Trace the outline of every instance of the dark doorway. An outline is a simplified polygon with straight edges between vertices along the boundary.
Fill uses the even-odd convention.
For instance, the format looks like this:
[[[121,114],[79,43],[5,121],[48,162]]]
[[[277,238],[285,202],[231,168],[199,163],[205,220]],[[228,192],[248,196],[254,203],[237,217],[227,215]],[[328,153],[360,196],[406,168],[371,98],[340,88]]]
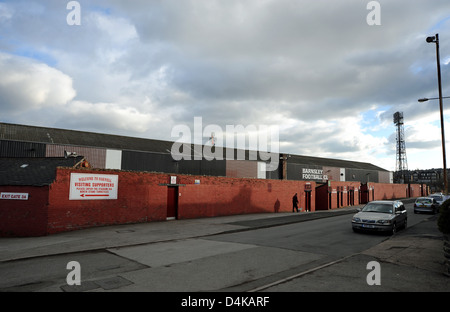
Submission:
[[[178,205],[178,187],[176,186],[168,186],[167,209],[167,220],[173,220],[177,219]]]
[[[305,210],[307,211],[311,211],[311,191],[305,191]]]
[[[332,189],[333,188],[329,187],[328,194],[328,209],[332,209]]]
[[[349,188],[348,195],[348,205],[352,206],[356,205],[355,204],[354,189],[353,188]]]

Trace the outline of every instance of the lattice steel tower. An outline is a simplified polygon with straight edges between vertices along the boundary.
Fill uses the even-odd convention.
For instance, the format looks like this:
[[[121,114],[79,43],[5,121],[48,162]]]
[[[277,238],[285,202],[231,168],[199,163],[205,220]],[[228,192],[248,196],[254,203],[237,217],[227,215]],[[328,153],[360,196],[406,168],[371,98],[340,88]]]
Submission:
[[[409,182],[407,173],[408,169],[406,153],[405,140],[404,131],[403,112],[397,112],[393,115],[394,123],[397,127],[396,146],[396,170],[394,178],[395,182],[400,183],[405,183]]]

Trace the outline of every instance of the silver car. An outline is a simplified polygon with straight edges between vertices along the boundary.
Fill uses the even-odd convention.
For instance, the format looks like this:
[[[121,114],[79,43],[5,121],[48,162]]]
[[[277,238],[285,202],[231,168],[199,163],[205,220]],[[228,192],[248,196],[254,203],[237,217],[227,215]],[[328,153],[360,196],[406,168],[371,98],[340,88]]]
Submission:
[[[399,228],[407,228],[407,212],[405,206],[401,201],[395,200],[387,201],[389,200],[383,200],[381,201],[372,201],[365,205],[362,209],[358,209],[359,212],[354,215],[352,219],[352,228],[354,232],[363,231],[370,231],[387,232],[391,234],[395,234]]]
[[[432,194],[427,197],[429,197],[435,199],[438,205],[441,205],[445,200],[444,201],[444,196],[441,194]]]
[[[435,214],[439,212],[439,208],[440,204],[438,203],[436,199],[430,196],[431,197],[421,197],[417,198],[414,204],[414,213],[420,213],[422,212],[431,213]]]

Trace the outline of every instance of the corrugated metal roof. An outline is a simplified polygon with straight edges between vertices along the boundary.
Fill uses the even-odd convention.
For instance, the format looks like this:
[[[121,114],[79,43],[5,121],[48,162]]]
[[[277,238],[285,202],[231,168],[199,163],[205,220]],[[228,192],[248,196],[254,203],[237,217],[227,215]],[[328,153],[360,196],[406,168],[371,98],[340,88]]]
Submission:
[[[31,142],[37,142],[46,144],[50,144],[82,146],[94,148],[104,148],[144,152],[170,154],[171,149],[174,142],[168,141],[140,138],[80,131],[32,126],[4,123],[0,123],[0,140]],[[193,151],[197,149],[191,143],[191,153],[193,158],[197,154]],[[234,148],[234,159],[241,156]],[[245,159],[249,159],[249,151],[244,151]],[[224,159],[227,153],[224,147],[223,152]],[[261,155],[255,155],[258,157]]]
[[[173,142],[158,140],[154,140],[139,138],[104,134],[89,132],[32,126],[12,124],[0,123],[0,139],[7,140],[16,141],[35,142],[51,144],[72,145],[92,147],[101,147],[113,149],[143,151],[167,153],[167,149],[170,151]]]
[[[341,168],[369,170],[382,171],[387,171],[387,170],[369,163],[343,160],[336,159],[324,158],[306,156],[294,155],[290,155],[292,156],[288,159],[288,163],[292,163],[308,165],[313,165],[320,166]]]
[[[105,168],[106,154],[106,148],[96,148],[80,146],[68,145],[50,144],[46,144],[46,157],[64,157],[65,152],[72,153],[76,153],[76,155],[80,155],[85,157],[89,162],[92,167],[97,168]]]
[[[112,149],[160,153],[169,154],[174,142],[114,135],[104,134],[89,132],[42,127],[3,123],[0,123],[0,140],[5,140],[31,142],[35,142],[51,144],[71,145],[93,147],[100,147]],[[333,167],[363,169],[367,170],[388,171],[384,169],[369,163],[316,157],[296,155],[291,155],[287,162],[307,165],[326,166]],[[249,152],[245,151],[246,159],[248,159]],[[258,160],[260,155],[258,153]]]

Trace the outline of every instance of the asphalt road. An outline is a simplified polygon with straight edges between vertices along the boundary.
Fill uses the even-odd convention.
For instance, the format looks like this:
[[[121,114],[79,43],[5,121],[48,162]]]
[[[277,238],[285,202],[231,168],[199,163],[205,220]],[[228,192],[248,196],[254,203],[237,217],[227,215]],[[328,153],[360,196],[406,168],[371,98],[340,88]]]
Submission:
[[[353,274],[350,284],[355,285],[355,281],[360,280],[356,287],[341,287],[346,282],[338,278],[343,275],[332,273],[327,276],[333,281],[332,285],[340,285],[335,288],[329,285],[318,286],[315,279],[305,279],[306,274],[338,263],[348,258],[364,252],[390,238],[389,235],[374,233],[354,233],[351,228],[351,215],[344,215],[331,218],[319,219],[297,224],[293,224],[256,230],[249,233],[244,232],[214,236],[208,239],[267,247],[293,251],[297,253],[297,266],[269,277],[243,285],[230,288],[230,290],[245,291],[258,291],[262,290],[275,291],[339,291],[346,289],[353,291],[372,290],[367,283],[366,279],[369,272],[366,267],[369,262],[374,260],[373,257],[364,257],[356,267],[352,264],[345,268]],[[408,228],[413,227],[425,219],[430,218],[430,214],[413,214],[413,203],[405,205],[408,212]],[[286,282],[286,280],[295,280],[296,275],[301,282]],[[281,283],[284,286],[276,286]],[[356,277],[354,272],[358,272]]]
[[[119,291],[123,292],[140,291],[184,292],[213,291],[300,291],[369,290],[366,280],[368,272],[366,266],[374,257],[365,252],[387,240],[390,236],[353,233],[350,220],[353,214],[346,214],[303,222],[231,233],[192,238],[178,239],[172,241],[57,255],[10,261],[0,263],[0,291]],[[69,272],[66,266],[69,261],[78,261],[81,267],[81,286],[68,286],[66,279]],[[409,229],[431,215],[415,215],[412,211],[412,204],[407,204]],[[312,274],[324,273],[319,279]]]

